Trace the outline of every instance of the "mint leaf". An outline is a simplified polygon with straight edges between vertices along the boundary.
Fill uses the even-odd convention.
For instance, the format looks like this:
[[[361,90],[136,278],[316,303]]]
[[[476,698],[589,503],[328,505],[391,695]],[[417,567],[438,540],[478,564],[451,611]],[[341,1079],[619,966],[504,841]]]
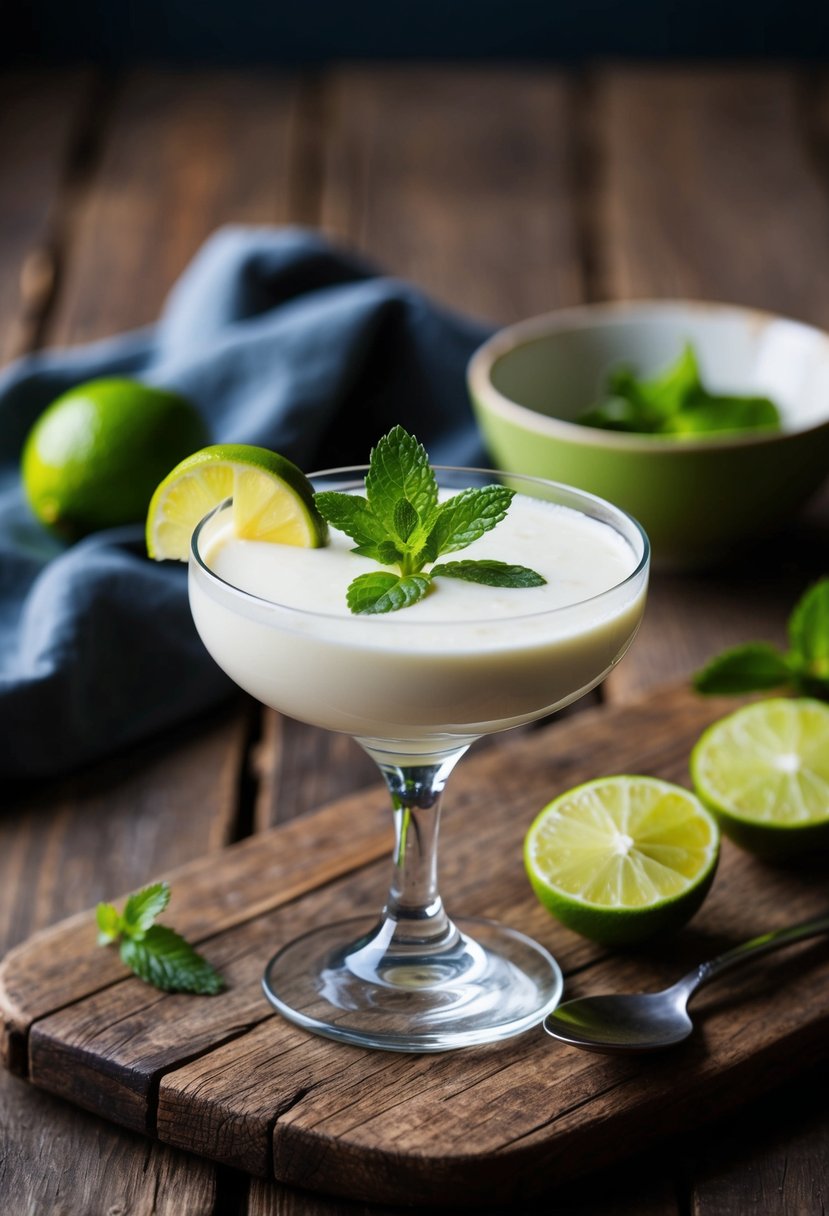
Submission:
[[[697,691],[706,695],[729,695],[775,688],[791,681],[792,673],[785,657],[771,644],[759,642],[746,644],[729,649],[713,659],[693,676],[693,686]]]
[[[102,902],[97,904],[96,913],[96,920],[99,932],[97,939],[98,945],[107,945],[117,940],[121,932],[121,918],[115,907],[109,903]]]
[[[167,991],[186,991],[204,993],[217,993],[224,985],[222,978],[179,934],[167,927],[154,924],[155,917],[167,907],[170,897],[169,883],[159,881],[128,897],[121,916],[112,904],[100,903],[96,911],[99,945],[108,945],[120,939],[120,955],[123,962],[145,981]]]
[[[327,491],[315,494],[315,504],[328,523],[346,534],[362,548],[377,545],[390,539],[385,523],[375,516],[366,499],[360,496],[332,491]]]
[[[547,581],[541,575],[526,566],[512,565],[496,560],[466,561],[441,563],[433,567],[431,573],[433,577],[440,576],[456,578],[475,583],[504,588],[523,588],[544,585]]]
[[[659,375],[649,380],[641,379],[628,367],[618,367],[607,376],[606,397],[581,414],[576,421],[584,425],[619,431],[672,435],[679,437],[722,431],[733,431],[780,428],[780,416],[776,406],[767,398],[755,395],[731,395],[709,392],[702,383],[697,358],[692,345],[686,344],[678,359]]]
[[[121,920],[122,931],[127,937],[139,938],[147,931],[161,912],[165,910],[170,900],[170,887],[165,881],[151,885],[128,897]]]
[[[779,427],[780,417],[775,405],[768,398],[750,397],[714,397],[706,395],[676,415],[667,419],[660,429],[662,433],[682,435],[693,435],[721,431],[734,431],[756,429],[775,429]]]
[[[651,429],[651,423],[648,414],[643,412],[636,403],[627,398],[619,396],[613,396],[579,415],[577,420],[580,425],[603,429],[627,432],[645,432]]]
[[[406,607],[423,598],[427,592],[431,583],[431,578],[428,574],[397,575],[386,572],[372,572],[360,576],[351,582],[347,590],[347,603],[352,613],[359,614],[385,613]]]
[[[372,559],[383,565],[394,565],[403,561],[405,555],[393,541],[388,540],[377,544],[371,543],[355,547],[352,552]]]
[[[799,672],[805,676],[829,681],[829,578],[823,578],[807,590],[795,606],[789,621],[789,635],[793,661]]]
[[[417,527],[420,521],[418,513],[412,504],[406,499],[401,499],[395,504],[393,516],[394,531],[400,539],[405,543]]]
[[[120,952],[122,961],[147,983],[165,991],[179,991],[213,995],[223,989],[224,981],[217,971],[181,936],[166,926],[152,925],[140,940],[128,938],[121,943]]]
[[[388,434],[381,438],[371,453],[369,470],[365,480],[367,499],[372,511],[384,524],[388,533],[395,533],[395,510],[400,500],[407,500],[422,521],[427,521],[435,510],[438,499],[438,486],[424,447],[400,426],[395,426]]]
[[[465,490],[441,505],[424,547],[425,560],[433,561],[442,554],[463,549],[502,521],[506,515],[515,491],[502,486],[494,485]]]
[[[697,357],[691,343],[686,343],[678,359],[658,376],[648,381],[641,381],[638,387],[641,398],[647,405],[652,415],[662,419],[668,418],[686,408],[703,390]]]

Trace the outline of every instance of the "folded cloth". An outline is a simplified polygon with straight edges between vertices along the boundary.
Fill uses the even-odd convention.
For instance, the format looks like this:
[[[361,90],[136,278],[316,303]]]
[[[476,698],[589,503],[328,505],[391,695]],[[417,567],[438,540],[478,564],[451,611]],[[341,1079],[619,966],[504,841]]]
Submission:
[[[227,228],[211,237],[172,291],[157,326],[85,347],[31,355],[0,375],[0,777],[29,778],[65,772],[209,707],[228,695],[232,686],[203,649],[190,618],[184,566],[147,560],[140,526],[100,531],[69,547],[51,537],[32,516],[22,496],[18,467],[24,436],[43,409],[67,388],[99,376],[124,375],[185,394],[200,409],[216,442],[248,442],[279,450],[306,470],[366,462],[371,444],[397,422],[419,436],[436,463],[479,464],[484,457],[466,396],[463,370],[472,351],[487,336],[483,326],[441,310],[408,284],[382,276],[359,258],[335,249],[309,231]]]

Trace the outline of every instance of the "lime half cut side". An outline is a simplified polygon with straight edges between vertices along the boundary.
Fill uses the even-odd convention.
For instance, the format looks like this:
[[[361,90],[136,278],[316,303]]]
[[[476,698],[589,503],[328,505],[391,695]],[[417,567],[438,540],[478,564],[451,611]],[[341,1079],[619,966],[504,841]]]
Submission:
[[[232,497],[234,530],[239,538],[311,548],[323,545],[327,538],[327,525],[315,506],[312,486],[299,468],[284,457],[270,450],[250,445],[237,444],[208,446],[183,460],[157,487],[148,509],[146,537],[148,555],[157,560],[172,559],[187,561],[193,531],[204,516],[225,499]]]
[[[696,912],[712,883],[719,854],[719,833],[715,819],[690,791],[650,776],[619,775],[597,779],[562,794],[538,814],[525,839],[525,866],[535,893],[547,909],[566,926],[587,937],[607,945],[626,945],[676,930]]]
[[[724,832],[745,849],[771,859],[829,847],[829,705],[810,698],[776,698],[749,704],[713,724],[701,737],[691,755],[691,772],[696,792],[715,813]]]

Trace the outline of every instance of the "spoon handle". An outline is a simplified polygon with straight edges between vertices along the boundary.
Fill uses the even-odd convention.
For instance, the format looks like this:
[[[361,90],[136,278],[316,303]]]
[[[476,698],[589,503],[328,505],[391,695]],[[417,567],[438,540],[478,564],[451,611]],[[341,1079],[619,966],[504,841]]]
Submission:
[[[687,990],[689,994],[727,970],[740,965],[750,959],[811,937],[829,933],[829,914],[824,916],[789,927],[758,936],[701,965],[686,978]]]

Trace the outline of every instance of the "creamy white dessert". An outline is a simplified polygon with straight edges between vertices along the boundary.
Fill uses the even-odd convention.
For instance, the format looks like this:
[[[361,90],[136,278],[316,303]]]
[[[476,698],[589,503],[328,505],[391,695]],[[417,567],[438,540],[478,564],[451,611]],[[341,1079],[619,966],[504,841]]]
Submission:
[[[543,587],[502,589],[438,577],[425,600],[390,614],[353,616],[346,605],[346,587],[358,574],[381,569],[375,562],[351,553],[353,541],[335,530],[325,548],[304,549],[240,540],[234,536],[229,511],[220,512],[201,532],[200,557],[215,577],[191,562],[190,597],[195,624],[209,652],[237,684],[265,703],[293,717],[375,742],[386,741],[388,754],[425,755],[533,719],[570,702],[598,683],[625,652],[638,626],[644,606],[645,577],[632,578],[641,556],[610,526],[564,506],[516,495],[504,522],[465,549],[440,560],[497,559],[531,567],[547,579]]]

